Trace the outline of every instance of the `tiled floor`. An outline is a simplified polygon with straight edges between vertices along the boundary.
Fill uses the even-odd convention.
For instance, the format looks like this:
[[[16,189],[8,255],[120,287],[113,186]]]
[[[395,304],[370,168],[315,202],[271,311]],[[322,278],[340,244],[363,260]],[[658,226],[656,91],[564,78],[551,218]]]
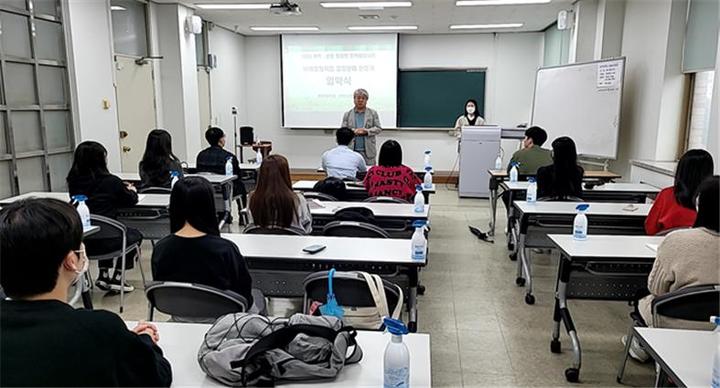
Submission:
[[[549,386],[570,385],[564,379],[564,370],[571,364],[571,351],[569,339],[562,328],[562,354],[551,354],[549,347],[552,324],[552,307],[557,257],[546,255],[534,255],[536,305],[528,306],[523,301],[524,290],[514,285],[516,263],[509,261],[502,232],[505,225],[502,204],[498,212],[498,241],[494,244],[479,241],[468,232],[468,223],[486,229],[489,218],[488,200],[458,199],[456,192],[441,186],[439,192],[432,197],[429,266],[421,273],[421,280],[428,290],[419,300],[419,332],[431,333],[433,386],[441,387],[520,386]],[[630,307],[620,302],[569,301],[580,339],[583,353],[580,383],[589,386],[616,386],[615,375],[623,349],[620,338],[628,328]],[[653,364],[642,365],[629,360],[625,381],[629,385],[648,386],[653,384]],[[147,306],[142,289],[127,295],[124,318],[136,320],[146,318]],[[97,308],[118,309],[118,297],[95,292],[93,296]],[[271,305],[276,315],[289,312],[293,305],[292,301],[276,301]],[[136,287],[141,287],[139,271],[133,270],[128,277]],[[150,245],[146,243],[143,264],[149,275]]]

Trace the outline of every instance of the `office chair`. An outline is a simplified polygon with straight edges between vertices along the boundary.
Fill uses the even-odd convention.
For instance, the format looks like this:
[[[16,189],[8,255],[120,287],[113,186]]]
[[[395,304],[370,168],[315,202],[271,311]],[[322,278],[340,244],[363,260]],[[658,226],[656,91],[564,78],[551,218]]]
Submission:
[[[291,227],[287,228],[277,227],[264,227],[252,224],[249,224],[243,231],[243,233],[248,234],[261,234],[284,235],[305,235],[304,231]]]
[[[303,196],[307,199],[309,200],[314,199],[322,201],[338,201],[338,199],[331,195],[319,192],[303,192]]]
[[[146,285],[145,292],[148,302],[148,321],[153,321],[154,310],[176,317],[180,317],[184,320],[191,320],[214,319],[229,313],[244,312],[249,308],[246,298],[232,291],[219,289],[205,285],[188,283],[166,281],[168,282],[152,282]]]
[[[399,198],[398,198],[386,196],[376,196],[374,197],[370,197],[363,200],[363,202],[382,203],[393,203],[404,204],[408,204],[410,203],[404,200]]]
[[[353,237],[385,238],[390,238],[389,234],[383,229],[372,224],[362,222],[350,221],[332,221],[323,227],[323,235],[328,236]]]

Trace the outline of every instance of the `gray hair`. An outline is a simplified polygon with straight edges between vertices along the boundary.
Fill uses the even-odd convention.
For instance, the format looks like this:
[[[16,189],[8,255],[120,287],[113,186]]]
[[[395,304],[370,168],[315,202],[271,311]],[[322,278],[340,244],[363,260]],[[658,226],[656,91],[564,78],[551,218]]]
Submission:
[[[352,97],[363,96],[367,99],[369,99],[369,95],[366,89],[361,88],[356,90],[355,90]]]

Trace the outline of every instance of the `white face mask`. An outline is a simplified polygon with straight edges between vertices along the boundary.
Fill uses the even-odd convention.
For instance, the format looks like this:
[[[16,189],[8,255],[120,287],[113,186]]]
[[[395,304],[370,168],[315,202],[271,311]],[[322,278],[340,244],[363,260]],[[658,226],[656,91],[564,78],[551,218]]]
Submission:
[[[466,107],[466,112],[470,115],[474,115],[475,111],[475,107],[470,105]]]
[[[83,260],[83,265],[81,269],[79,270],[75,270],[75,271],[78,276],[78,278],[82,276],[88,270],[89,266],[89,261],[86,255],[84,247],[82,249],[75,251],[74,251],[79,258]]]

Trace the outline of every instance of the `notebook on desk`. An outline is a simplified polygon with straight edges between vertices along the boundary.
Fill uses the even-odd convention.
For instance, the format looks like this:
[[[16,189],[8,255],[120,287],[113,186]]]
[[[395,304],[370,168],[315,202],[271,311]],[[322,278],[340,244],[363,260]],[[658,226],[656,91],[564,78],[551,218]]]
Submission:
[[[657,252],[659,244],[655,244],[647,243],[646,246],[648,248],[654,252]]]

